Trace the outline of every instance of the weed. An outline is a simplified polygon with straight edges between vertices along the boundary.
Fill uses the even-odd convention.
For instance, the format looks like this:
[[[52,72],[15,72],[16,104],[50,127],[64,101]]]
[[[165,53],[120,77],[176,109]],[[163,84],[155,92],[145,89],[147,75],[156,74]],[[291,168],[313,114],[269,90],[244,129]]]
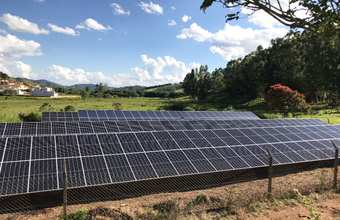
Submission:
[[[44,104],[40,106],[39,111],[42,112],[49,112],[54,111],[54,108],[48,103],[42,103]]]
[[[78,209],[73,212],[72,212],[66,216],[63,215],[59,218],[62,220],[86,220],[89,216],[89,210],[82,207],[83,208]]]
[[[220,198],[216,197],[209,197],[210,201],[213,203],[220,203],[222,200]]]
[[[121,103],[113,103],[112,105],[115,111],[116,110],[123,110],[123,107]]]
[[[195,200],[193,200],[193,204],[195,205],[204,204],[208,202],[208,201],[207,197],[203,194],[199,194],[201,195],[197,196]]]
[[[326,188],[327,172],[326,170],[322,170],[319,180],[320,189],[323,190]]]
[[[294,189],[294,190],[297,195],[298,200],[300,200],[303,204],[304,205],[308,205],[309,207],[309,209],[311,213],[311,216],[315,219],[313,220],[317,220],[321,219],[321,214],[315,211],[315,208],[313,202],[308,199],[307,196],[305,196],[301,195],[299,191],[296,189]]]
[[[229,190],[229,194],[228,191],[228,190],[226,187],[226,190],[228,194],[227,198],[226,201],[226,209],[229,211],[231,211],[235,208],[233,207],[234,199],[235,192],[234,188],[232,188]]]

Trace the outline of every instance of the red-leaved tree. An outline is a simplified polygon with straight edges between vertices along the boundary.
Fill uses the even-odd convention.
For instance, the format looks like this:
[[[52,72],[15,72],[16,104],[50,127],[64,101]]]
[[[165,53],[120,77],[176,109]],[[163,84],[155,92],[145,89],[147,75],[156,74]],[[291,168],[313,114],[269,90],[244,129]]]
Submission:
[[[304,95],[297,92],[297,90],[293,90],[286,86],[282,86],[281,84],[277,84],[272,86],[271,86],[265,97],[266,102],[269,109],[273,111],[287,114],[289,112],[298,112],[309,111],[310,106],[306,103]]]

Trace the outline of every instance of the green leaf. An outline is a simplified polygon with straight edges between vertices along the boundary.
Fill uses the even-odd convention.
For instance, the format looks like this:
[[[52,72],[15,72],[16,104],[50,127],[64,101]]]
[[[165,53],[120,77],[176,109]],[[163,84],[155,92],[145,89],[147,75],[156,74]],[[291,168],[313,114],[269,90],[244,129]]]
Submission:
[[[200,9],[204,11],[205,13],[206,8],[210,7],[212,4],[214,0],[204,0],[204,1],[201,6]]]

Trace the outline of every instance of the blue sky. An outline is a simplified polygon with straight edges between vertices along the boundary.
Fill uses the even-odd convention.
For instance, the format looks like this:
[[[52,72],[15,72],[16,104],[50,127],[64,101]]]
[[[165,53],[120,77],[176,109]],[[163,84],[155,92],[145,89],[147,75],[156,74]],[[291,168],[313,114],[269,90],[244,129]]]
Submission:
[[[228,61],[245,55],[256,49],[258,45],[269,46],[271,39],[284,36],[289,29],[280,25],[265,13],[258,12],[249,17],[225,24],[225,15],[233,9],[224,9],[221,4],[215,3],[203,13],[199,8],[203,1],[181,0],[126,1],[116,0],[111,1],[105,0],[0,0],[0,70],[14,77],[24,77],[34,79],[45,79],[65,85],[70,85],[78,83],[97,83],[102,82],[116,87],[134,85],[151,85],[180,82],[191,69],[204,65],[208,65],[210,71],[220,67],[225,67]],[[243,9],[244,14],[248,13],[247,9]]]

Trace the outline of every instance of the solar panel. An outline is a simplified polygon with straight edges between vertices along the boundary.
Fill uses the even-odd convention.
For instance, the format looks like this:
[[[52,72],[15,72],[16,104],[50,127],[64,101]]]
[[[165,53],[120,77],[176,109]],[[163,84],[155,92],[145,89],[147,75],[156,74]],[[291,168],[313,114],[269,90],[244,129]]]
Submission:
[[[42,121],[46,122],[69,121],[67,122],[75,121],[79,121],[79,117],[78,112],[42,112],[41,122]]]
[[[213,120],[242,119],[261,119],[253,113],[252,112],[232,111],[179,111],[178,113],[186,120]]]
[[[335,132],[330,132],[333,126],[323,125],[318,121],[310,119],[303,119],[293,121],[270,121],[277,127],[212,129],[190,130],[175,130],[177,129],[97,134],[70,134],[24,137],[12,137],[0,138],[0,156],[1,160],[0,175],[0,180],[2,184],[0,195],[12,195],[33,192],[49,191],[62,188],[61,181],[62,160],[66,159],[68,175],[68,183],[70,188],[141,180],[190,174],[206,173],[268,166],[267,147],[271,150],[274,159],[273,163],[277,165],[333,159],[335,150],[329,140],[335,139],[340,142],[340,136]],[[93,127],[93,131],[107,129],[106,122],[84,122]],[[47,129],[45,123],[38,123],[44,125],[35,127],[41,130]],[[328,130],[329,137],[325,138],[321,134]],[[131,127],[125,120],[121,126]],[[289,127],[293,122],[302,126]],[[57,124],[58,130],[62,128],[61,124]],[[67,133],[67,127],[61,131]],[[11,131],[16,126],[10,125]],[[76,124],[69,124],[70,128]],[[300,137],[296,142],[295,137]],[[313,122],[320,125],[315,126]],[[51,125],[56,123],[47,123]]]
[[[0,123],[0,127],[3,128],[1,137],[39,136],[50,135],[81,134],[104,133],[150,131],[173,130],[207,130],[218,129],[249,128],[243,132],[247,132],[250,128],[257,128],[255,132],[257,131],[264,135],[268,133],[272,134],[277,138],[281,138],[280,133],[283,132],[287,133],[292,138],[296,138],[293,140],[299,140],[305,137],[310,132],[315,131],[319,134],[313,134],[326,138],[336,137],[340,136],[333,132],[334,127],[318,119],[280,119],[284,121],[278,124],[275,119],[257,120],[213,120],[169,121],[107,121],[85,122],[41,122],[19,123]],[[287,126],[284,128],[279,128],[281,132],[273,128],[281,126]],[[302,131],[307,134],[296,135],[295,133],[299,133]],[[307,126],[316,126],[314,127],[304,128]],[[322,126],[322,128],[318,128],[318,126]],[[262,131],[258,129],[262,127]],[[248,132],[247,135],[252,135]]]
[[[173,111],[134,111],[108,110],[78,110],[79,120],[82,121],[139,121],[162,120],[182,120],[181,116],[175,112]]]

